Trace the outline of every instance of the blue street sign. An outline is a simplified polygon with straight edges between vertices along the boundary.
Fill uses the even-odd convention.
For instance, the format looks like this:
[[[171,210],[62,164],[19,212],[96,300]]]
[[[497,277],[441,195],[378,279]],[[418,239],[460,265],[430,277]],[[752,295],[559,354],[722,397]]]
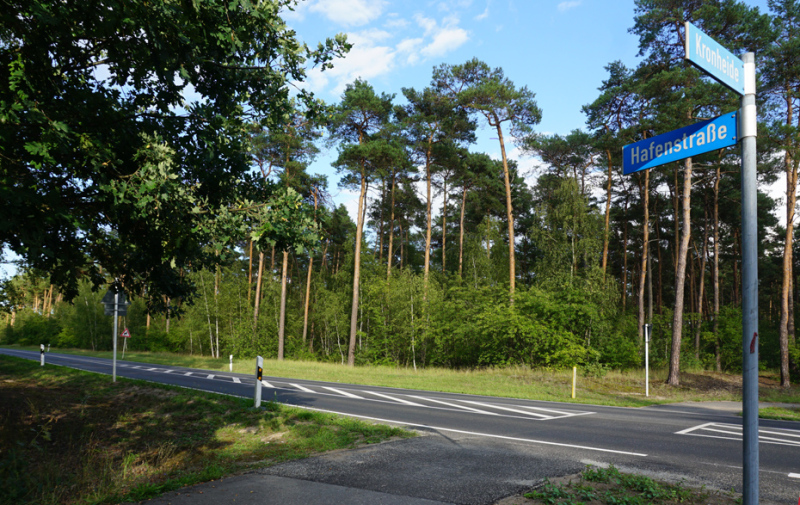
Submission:
[[[715,79],[741,95],[745,95],[744,78],[744,63],[737,57],[691,23],[685,21],[685,58]]]
[[[737,112],[723,115],[713,119],[701,122],[651,138],[627,145],[623,147],[623,171],[625,175],[665,164],[719,149],[736,145],[738,140],[737,131]]]

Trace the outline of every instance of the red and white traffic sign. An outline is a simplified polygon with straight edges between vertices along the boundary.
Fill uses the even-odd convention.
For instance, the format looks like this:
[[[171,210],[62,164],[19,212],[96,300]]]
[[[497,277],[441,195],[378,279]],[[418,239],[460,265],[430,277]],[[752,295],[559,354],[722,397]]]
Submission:
[[[128,329],[126,328],[125,328],[121,335],[121,337],[130,338],[131,336]]]

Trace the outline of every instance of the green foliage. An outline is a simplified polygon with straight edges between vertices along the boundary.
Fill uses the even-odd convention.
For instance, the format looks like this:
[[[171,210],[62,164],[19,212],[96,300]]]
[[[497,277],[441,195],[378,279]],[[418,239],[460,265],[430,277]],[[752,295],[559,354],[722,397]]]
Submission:
[[[142,1],[101,0],[90,9],[78,9],[54,0],[12,0],[5,3],[0,18],[0,142],[3,156],[0,192],[0,242],[24,258],[27,265],[48,272],[70,300],[77,295],[80,279],[89,279],[96,287],[106,283],[106,275],[120,279],[128,289],[147,290],[154,300],[161,294],[175,299],[192,295],[192,286],[185,283],[179,269],[213,264],[215,257],[204,247],[220,235],[242,236],[238,228],[243,217],[233,218],[243,203],[237,185],[249,168],[249,132],[245,125],[253,116],[267,127],[283,125],[293,108],[287,82],[303,82],[308,66],[326,67],[350,48],[342,35],[328,40],[313,49],[301,43],[280,17],[281,10],[295,5],[293,0],[202,2],[178,9],[171,0]],[[316,114],[321,106],[302,89],[297,98]],[[191,89],[201,97],[188,103],[184,96]]]

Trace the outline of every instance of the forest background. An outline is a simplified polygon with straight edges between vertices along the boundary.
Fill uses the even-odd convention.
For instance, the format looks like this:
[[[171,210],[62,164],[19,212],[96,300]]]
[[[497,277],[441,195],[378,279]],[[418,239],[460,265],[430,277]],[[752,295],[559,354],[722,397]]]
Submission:
[[[4,342],[109,350],[111,323],[99,302],[109,285],[122,287],[134,301],[122,323],[134,336],[125,343],[131,349],[225,356],[229,354],[402,366],[466,368],[520,364],[536,367],[636,368],[643,365],[643,324],[652,323],[651,364],[670,368],[669,381],[677,386],[681,368],[737,371],[741,364],[739,152],[726,149],[629,176],[621,175],[621,146],[738,109],[738,98],[683,61],[683,21],[690,21],[734,52],[755,51],[759,69],[759,182],[786,178],[785,227],[771,213],[777,202],[759,193],[759,342],[762,367],[779,369],[784,386],[800,366],[794,323],[795,294],[794,223],[800,143],[800,4],[791,0],[769,1],[769,13],[736,1],[638,0],[631,30],[640,40],[640,59],[635,68],[611,61],[595,100],[583,107],[587,127],[562,136],[535,132],[542,115],[533,90],[478,59],[434,67],[428,87],[380,94],[362,78],[347,84],[338,103],[324,104],[301,86],[309,68],[328,69],[353,46],[339,35],[312,49],[300,44],[280,16],[293,1],[210,3],[179,13],[163,2],[148,6],[104,1],[107,13],[59,12],[59,4],[40,0],[13,6],[3,17],[1,99],[3,244],[21,257],[19,274],[3,282]],[[331,203],[327,177],[307,171],[322,146],[333,151],[342,186],[359,193],[357,215]],[[512,144],[543,162],[532,186],[506,154]],[[478,126],[496,131],[500,159],[472,150]],[[189,83],[203,99],[186,105],[179,92]],[[108,64],[113,78],[99,81],[91,69]]]

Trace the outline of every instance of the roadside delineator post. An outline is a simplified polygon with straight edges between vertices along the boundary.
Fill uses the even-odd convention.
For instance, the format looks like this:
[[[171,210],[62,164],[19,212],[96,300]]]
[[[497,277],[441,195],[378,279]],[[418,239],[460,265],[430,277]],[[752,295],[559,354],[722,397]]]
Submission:
[[[230,362],[229,367],[231,373],[233,370],[233,355],[230,355],[229,360],[230,358]]]
[[[45,348],[44,344],[40,344],[40,366],[44,366],[45,364]]]
[[[259,408],[261,404],[262,388],[263,366],[263,359],[261,356],[257,356],[256,376],[255,385],[255,399],[254,404],[255,408]]]

